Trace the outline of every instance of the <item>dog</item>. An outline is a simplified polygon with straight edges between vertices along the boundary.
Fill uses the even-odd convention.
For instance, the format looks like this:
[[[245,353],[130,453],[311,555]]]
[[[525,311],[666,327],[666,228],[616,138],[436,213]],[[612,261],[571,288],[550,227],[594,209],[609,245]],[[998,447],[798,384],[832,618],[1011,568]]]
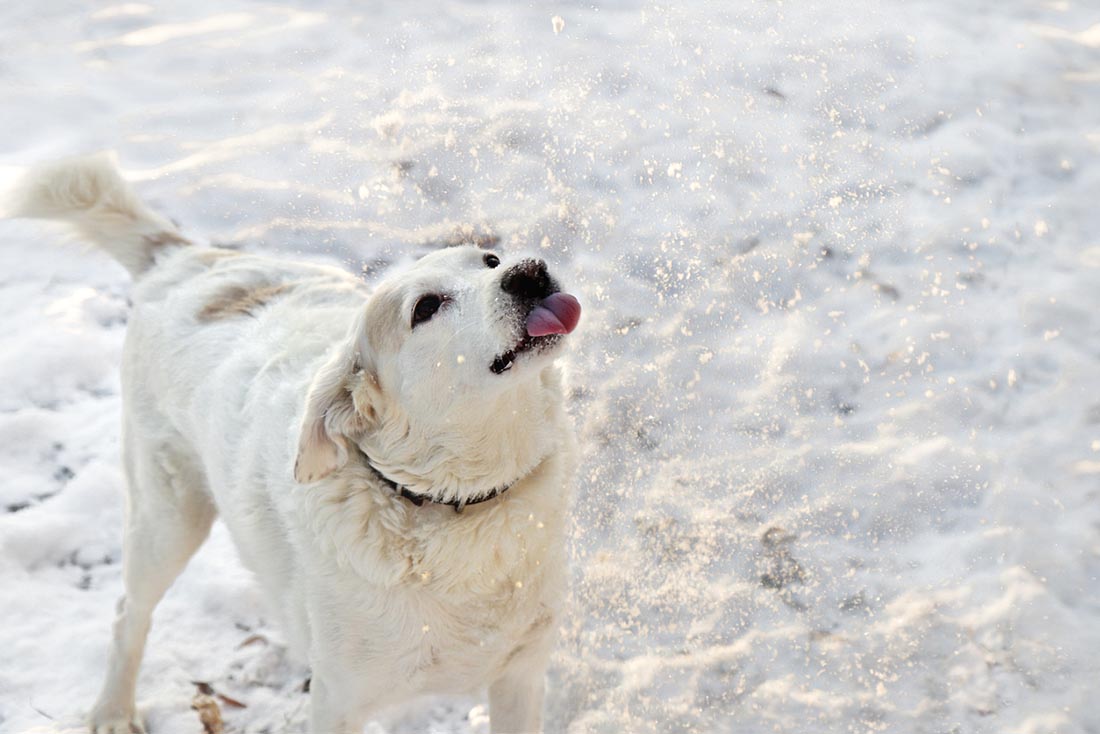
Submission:
[[[132,311],[122,356],[122,454],[128,489],[123,560],[125,593],[118,603],[105,682],[89,719],[95,734],[126,734],[143,729],[135,707],[136,679],[154,607],[221,516],[246,565],[254,572],[289,643],[311,666],[310,728],[318,734],[360,732],[374,711],[428,693],[467,693],[488,688],[492,732],[540,731],[545,677],[566,586],[565,526],[576,451],[556,359],[581,316],[578,300],[562,291],[541,259],[508,259],[470,244],[434,251],[373,288],[340,269],[197,245],[136,197],[108,154],[50,163],[29,172],[14,192],[9,215],[66,222],[125,266],[133,276]]]

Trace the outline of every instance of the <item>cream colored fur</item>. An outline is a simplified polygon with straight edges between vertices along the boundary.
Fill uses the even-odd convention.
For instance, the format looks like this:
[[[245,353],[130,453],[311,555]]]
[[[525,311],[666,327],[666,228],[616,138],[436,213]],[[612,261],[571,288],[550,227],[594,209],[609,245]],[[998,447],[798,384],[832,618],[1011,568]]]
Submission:
[[[565,588],[564,528],[574,447],[554,354],[525,355],[504,375],[488,371],[494,356],[514,345],[523,326],[499,285],[504,266],[490,270],[477,247],[460,247],[434,252],[370,292],[359,280],[339,270],[191,245],[167,222],[136,200],[107,157],[67,161],[31,173],[20,191],[14,213],[68,221],[134,272],[133,309],[123,357],[124,457],[129,496],[124,553],[126,594],[119,603],[106,682],[91,716],[93,732],[117,734],[142,726],[134,706],[136,677],[153,609],[220,514],[248,565],[256,574],[295,649],[312,664],[311,729],[317,733],[358,732],[375,710],[425,693],[489,691],[493,732],[534,732],[541,728],[543,677]],[[395,495],[364,465],[360,449],[393,480],[442,500],[462,499],[519,480],[503,497],[456,512],[450,506],[413,504]],[[445,293],[449,300],[431,320],[410,330],[412,308],[423,293]]]

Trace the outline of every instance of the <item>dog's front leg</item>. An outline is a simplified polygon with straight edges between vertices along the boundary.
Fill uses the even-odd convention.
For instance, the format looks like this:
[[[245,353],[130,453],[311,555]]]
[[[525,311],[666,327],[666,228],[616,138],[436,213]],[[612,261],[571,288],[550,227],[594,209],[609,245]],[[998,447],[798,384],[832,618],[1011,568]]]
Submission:
[[[510,669],[489,687],[490,716],[491,730],[492,734],[529,734],[541,732],[542,712],[544,693],[544,665],[536,664],[517,669]]]
[[[345,695],[337,695],[333,690],[315,670],[310,683],[310,731],[314,734],[361,734],[366,716],[361,707],[354,706],[352,697]]]

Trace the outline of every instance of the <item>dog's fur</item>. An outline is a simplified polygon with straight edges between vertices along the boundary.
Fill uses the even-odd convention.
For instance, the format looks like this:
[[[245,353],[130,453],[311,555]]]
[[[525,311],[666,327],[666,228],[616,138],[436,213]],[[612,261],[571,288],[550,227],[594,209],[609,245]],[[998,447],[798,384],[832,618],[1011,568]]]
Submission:
[[[197,246],[134,197],[108,156],[70,160],[33,170],[18,189],[9,215],[64,220],[120,261],[134,275],[133,308],[123,355],[123,452],[128,489],[124,552],[125,595],[120,601],[105,685],[90,719],[94,733],[117,734],[141,727],[135,708],[135,682],[154,606],[207,535],[215,514],[224,518],[245,563],[255,572],[291,643],[312,665],[311,729],[319,734],[358,732],[374,710],[424,693],[467,692],[488,686],[493,732],[534,731],[540,729],[544,674],[565,587],[564,528],[574,447],[554,358],[558,339],[518,358],[511,370],[495,375],[488,366],[522,337],[523,315],[500,285],[508,264],[488,268],[484,251],[468,245],[434,252],[372,290],[343,270]],[[418,506],[396,494],[366,463],[367,456],[382,473],[411,490],[444,502],[475,498],[491,489],[515,483],[504,496],[457,511],[441,503]],[[410,316],[419,295],[446,294],[444,305],[430,321],[411,328]]]

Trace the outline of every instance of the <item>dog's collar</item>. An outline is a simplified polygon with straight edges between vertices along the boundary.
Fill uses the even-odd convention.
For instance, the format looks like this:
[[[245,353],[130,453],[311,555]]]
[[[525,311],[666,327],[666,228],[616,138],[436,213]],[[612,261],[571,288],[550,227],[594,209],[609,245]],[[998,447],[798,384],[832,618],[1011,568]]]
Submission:
[[[495,488],[486,493],[471,499],[444,501],[434,499],[428,495],[415,492],[389,478],[377,468],[373,464],[370,458],[360,447],[356,446],[358,452],[364,465],[381,481],[398,495],[418,507],[422,506],[425,502],[453,507],[455,513],[461,513],[466,506],[478,504],[498,498],[518,483],[519,479],[501,487]]]

